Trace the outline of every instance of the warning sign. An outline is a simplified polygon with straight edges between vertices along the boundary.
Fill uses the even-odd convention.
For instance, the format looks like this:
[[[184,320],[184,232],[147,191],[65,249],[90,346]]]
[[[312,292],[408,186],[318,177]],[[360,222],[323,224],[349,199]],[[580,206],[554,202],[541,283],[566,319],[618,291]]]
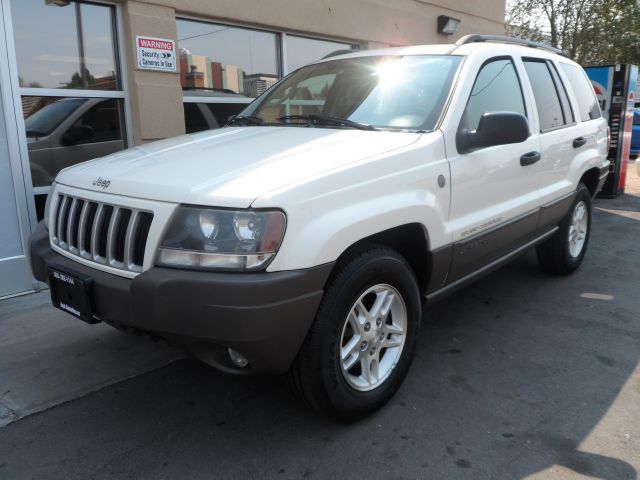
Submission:
[[[177,68],[175,42],[173,40],[150,37],[142,36],[136,36],[137,48],[137,63],[139,68],[144,69],[171,72],[176,72]]]

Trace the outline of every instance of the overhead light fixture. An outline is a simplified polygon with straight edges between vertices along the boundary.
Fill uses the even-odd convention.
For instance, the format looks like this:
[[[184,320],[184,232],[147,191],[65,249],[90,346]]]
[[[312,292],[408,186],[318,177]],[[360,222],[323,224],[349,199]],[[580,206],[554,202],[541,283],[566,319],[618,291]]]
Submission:
[[[444,15],[438,15],[438,33],[447,35],[451,35],[455,33],[461,21],[460,19],[455,18]]]

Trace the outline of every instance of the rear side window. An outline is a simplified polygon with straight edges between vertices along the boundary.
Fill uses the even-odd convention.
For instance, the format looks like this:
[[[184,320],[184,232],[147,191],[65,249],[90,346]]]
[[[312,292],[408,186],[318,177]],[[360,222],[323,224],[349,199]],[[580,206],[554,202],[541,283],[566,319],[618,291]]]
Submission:
[[[480,119],[484,113],[502,111],[519,113],[526,115],[522,92],[519,80],[511,59],[502,58],[490,61],[483,66],[478,74],[465,110],[462,123],[463,128],[472,131],[477,129]]]
[[[553,79],[556,86],[556,90],[559,95],[564,116],[565,124],[570,124],[575,123],[575,118],[573,110],[569,100],[567,92],[565,86],[562,81],[555,66],[552,62],[548,62],[548,65],[552,74]]]
[[[525,68],[531,83],[540,121],[540,127],[543,132],[552,129],[558,128],[568,124],[573,123],[573,120],[568,100],[566,100],[566,112],[561,103],[561,99],[560,91],[563,85],[557,85],[552,73],[551,66],[544,60],[523,59]]]
[[[575,94],[578,104],[579,115],[582,122],[601,117],[601,113],[595,93],[591,84],[582,68],[572,65],[564,63],[560,63],[561,67],[567,78]]]

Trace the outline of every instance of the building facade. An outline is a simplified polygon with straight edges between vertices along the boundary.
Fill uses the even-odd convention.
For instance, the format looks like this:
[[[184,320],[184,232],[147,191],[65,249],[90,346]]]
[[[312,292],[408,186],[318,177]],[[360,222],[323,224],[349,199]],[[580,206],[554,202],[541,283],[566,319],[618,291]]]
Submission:
[[[320,2],[309,0],[154,0],[142,1],[0,0],[0,81],[0,221],[0,298],[38,288],[27,265],[28,238],[43,213],[45,197],[54,178],[62,168],[151,141],[217,127],[289,72],[337,50],[353,50],[428,43],[452,43],[468,33],[504,34],[505,0],[469,2],[462,0],[324,0]],[[141,61],[140,36],[160,48],[147,63]],[[459,20],[452,34],[444,34],[442,20]],[[167,71],[148,68],[166,57]],[[161,51],[166,41],[173,42],[173,53]]]

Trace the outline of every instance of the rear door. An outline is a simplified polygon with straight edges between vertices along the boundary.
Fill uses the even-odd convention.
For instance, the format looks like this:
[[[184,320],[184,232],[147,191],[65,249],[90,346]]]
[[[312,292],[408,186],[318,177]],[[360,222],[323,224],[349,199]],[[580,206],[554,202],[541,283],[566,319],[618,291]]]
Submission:
[[[546,205],[566,199],[575,189],[573,182],[575,175],[570,175],[571,166],[575,158],[589,147],[588,143],[595,145],[595,136],[585,135],[581,126],[576,121],[576,113],[569,99],[565,83],[560,76],[558,68],[552,60],[544,58],[523,57],[522,60],[534,99],[538,119],[537,134],[540,140],[541,158],[538,173],[542,205]],[[554,222],[556,218],[541,218],[542,223]],[[552,209],[547,212],[551,215]]]
[[[538,163],[522,167],[521,159],[524,155],[540,151],[539,142],[537,136],[531,136],[523,143],[492,146],[461,154],[457,150],[455,138],[460,128],[475,130],[482,115],[489,112],[515,112],[523,114],[531,120],[528,104],[520,78],[523,73],[511,56],[467,59],[466,65],[469,70],[460,76],[464,81],[462,90],[451,110],[460,112],[448,125],[444,125],[448,157],[451,171],[451,197],[450,224],[454,246],[452,265],[448,281],[454,281],[504,255],[526,242],[536,227],[539,202]]]

